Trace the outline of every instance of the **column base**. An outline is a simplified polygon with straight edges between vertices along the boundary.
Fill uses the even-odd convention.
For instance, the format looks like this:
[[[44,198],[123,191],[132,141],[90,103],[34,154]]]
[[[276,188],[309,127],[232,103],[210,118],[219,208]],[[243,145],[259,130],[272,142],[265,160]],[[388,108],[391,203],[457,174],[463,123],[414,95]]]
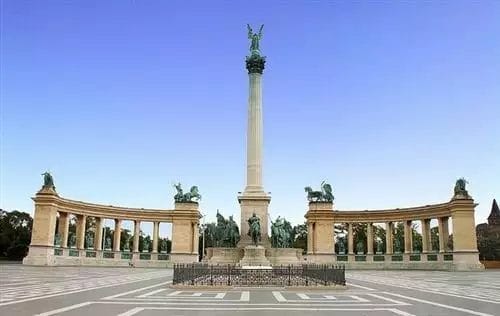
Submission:
[[[50,266],[55,265],[54,252],[54,247],[48,246],[29,246],[28,254],[23,260],[23,264],[25,265],[46,266]]]

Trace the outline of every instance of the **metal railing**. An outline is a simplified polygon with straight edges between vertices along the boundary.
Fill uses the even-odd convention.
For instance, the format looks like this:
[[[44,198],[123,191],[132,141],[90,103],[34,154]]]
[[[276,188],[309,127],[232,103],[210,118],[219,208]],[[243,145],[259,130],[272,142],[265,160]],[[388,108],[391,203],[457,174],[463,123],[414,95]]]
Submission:
[[[268,269],[264,268],[249,269],[238,266],[230,265],[211,265],[200,263],[193,264],[175,264],[173,274],[173,285],[177,284],[197,286],[318,286],[345,285],[345,267],[342,265],[322,265],[312,264],[297,266],[274,266]]]

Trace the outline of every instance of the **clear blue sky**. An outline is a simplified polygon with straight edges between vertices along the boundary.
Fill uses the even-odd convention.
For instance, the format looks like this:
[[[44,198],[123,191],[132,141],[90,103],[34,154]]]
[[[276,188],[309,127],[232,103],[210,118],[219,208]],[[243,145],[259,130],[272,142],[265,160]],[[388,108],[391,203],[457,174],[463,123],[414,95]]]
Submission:
[[[294,223],[302,222],[307,205],[303,186],[318,186],[324,178],[333,185],[337,209],[372,209],[402,207],[449,201],[456,178],[464,176],[470,181],[469,190],[478,203],[476,221],[485,222],[493,197],[500,198],[500,3],[496,1],[451,1],[435,3],[368,3],[300,1],[237,1],[5,1],[1,8],[1,133],[0,208],[34,212],[31,197],[41,187],[43,170],[52,171],[58,192],[64,197],[98,203],[138,207],[173,208],[173,182],[181,181],[186,187],[197,184],[203,196],[200,209],[213,221],[217,207],[226,215],[234,214],[239,220],[239,207],[236,196],[245,186],[245,142],[248,80],[243,60],[248,50],[246,23],[265,25],[261,48],[268,59],[263,81],[264,130],[264,186],[272,195],[270,216],[284,215]]]

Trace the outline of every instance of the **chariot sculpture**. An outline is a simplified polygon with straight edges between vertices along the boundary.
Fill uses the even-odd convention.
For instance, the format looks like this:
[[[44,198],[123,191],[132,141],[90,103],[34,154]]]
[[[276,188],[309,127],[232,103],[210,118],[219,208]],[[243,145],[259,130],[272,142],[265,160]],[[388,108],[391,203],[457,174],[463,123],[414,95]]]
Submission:
[[[307,198],[309,202],[333,202],[334,198],[331,185],[323,181],[321,184],[321,190],[319,191],[315,191],[309,186],[305,187],[305,191],[307,194]]]
[[[197,202],[201,200],[201,196],[198,190],[198,186],[192,186],[189,192],[185,193],[184,193],[180,182],[176,184],[174,184],[174,188],[175,188],[177,192],[174,196],[175,203],[176,202],[180,203],[193,202]]]

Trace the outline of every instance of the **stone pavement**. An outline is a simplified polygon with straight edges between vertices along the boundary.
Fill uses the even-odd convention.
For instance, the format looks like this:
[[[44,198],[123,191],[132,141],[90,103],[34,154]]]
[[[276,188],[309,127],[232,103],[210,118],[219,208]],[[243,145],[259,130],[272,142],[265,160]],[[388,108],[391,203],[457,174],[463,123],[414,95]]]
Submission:
[[[172,315],[231,315],[237,312],[247,315],[258,313],[264,315],[287,315],[291,316],[308,314],[327,315],[334,314],[355,315],[500,315],[500,271],[464,273],[421,271],[352,271],[347,273],[348,288],[344,290],[320,290],[273,288],[244,288],[204,290],[182,290],[169,288],[173,271],[169,269],[109,268],[29,267],[17,265],[0,265],[0,315],[38,315],[42,316],[59,315],[69,316],[84,315],[117,315],[121,316]]]

